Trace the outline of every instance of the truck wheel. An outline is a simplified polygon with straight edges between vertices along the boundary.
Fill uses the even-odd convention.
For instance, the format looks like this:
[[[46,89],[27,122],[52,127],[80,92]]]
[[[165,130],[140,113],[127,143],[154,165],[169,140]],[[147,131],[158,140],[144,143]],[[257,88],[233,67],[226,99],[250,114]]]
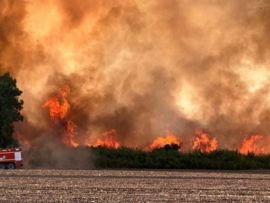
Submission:
[[[10,169],[15,169],[16,167],[14,163],[8,163],[7,168]]]
[[[5,164],[1,163],[0,165],[0,169],[5,169]]]

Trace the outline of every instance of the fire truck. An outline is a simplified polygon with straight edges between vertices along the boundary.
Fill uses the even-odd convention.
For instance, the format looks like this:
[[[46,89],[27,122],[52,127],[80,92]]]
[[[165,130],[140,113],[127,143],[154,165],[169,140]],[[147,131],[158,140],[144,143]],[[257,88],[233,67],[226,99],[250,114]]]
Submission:
[[[0,169],[15,169],[16,167],[23,166],[22,151],[22,149],[18,148],[11,148],[9,149],[0,149]]]

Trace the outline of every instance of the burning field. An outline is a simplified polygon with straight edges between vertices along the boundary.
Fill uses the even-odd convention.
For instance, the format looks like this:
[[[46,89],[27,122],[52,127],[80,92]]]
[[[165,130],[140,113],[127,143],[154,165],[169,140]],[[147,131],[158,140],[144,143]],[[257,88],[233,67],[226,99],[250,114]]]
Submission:
[[[3,202],[270,202],[270,175],[257,173],[237,173],[225,172],[221,173],[217,172],[208,173],[192,171],[128,171],[78,170],[74,171],[66,170],[18,170],[14,171],[0,171],[1,176],[0,187],[1,194],[0,201]]]
[[[71,148],[82,146],[105,146],[115,148],[123,146],[148,150],[174,143],[180,145],[182,151],[196,149],[204,153],[219,149],[237,150],[243,154],[252,153],[270,153],[270,117],[269,79],[270,52],[269,45],[270,21],[268,17],[270,6],[268,0],[233,1],[198,1],[171,0],[159,1],[127,0],[123,1],[89,0],[82,1],[62,0],[1,0],[0,5],[0,74],[8,71],[18,80],[18,86],[23,92],[22,98],[25,103],[23,111],[24,122],[16,124],[16,136],[24,148],[56,148],[61,145]]]

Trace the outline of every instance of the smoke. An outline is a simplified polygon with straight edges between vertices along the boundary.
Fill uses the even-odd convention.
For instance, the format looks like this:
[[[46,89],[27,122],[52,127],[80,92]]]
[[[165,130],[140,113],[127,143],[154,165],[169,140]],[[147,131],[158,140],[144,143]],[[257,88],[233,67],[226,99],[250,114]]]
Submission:
[[[268,17],[270,6],[267,0],[233,1],[204,1],[196,0],[192,1],[178,0],[155,1],[131,0],[122,1],[88,0],[75,2],[70,0],[19,0],[1,0],[0,5],[0,73],[8,71],[17,79],[19,88],[23,90],[25,122],[17,125],[16,129],[24,138],[34,143],[42,135],[51,131],[53,124],[46,109],[41,106],[51,97],[57,95],[58,89],[68,85],[72,89],[68,98],[70,107],[67,117],[77,126],[74,140],[81,145],[87,140],[94,140],[107,131],[114,129],[117,133],[116,139],[121,145],[145,147],[151,143],[156,137],[166,135],[167,130],[189,143],[195,135],[195,129],[199,127],[217,139],[219,148],[238,149],[243,139],[254,134],[261,134],[268,137],[270,120],[269,116],[269,67],[270,21]]]
[[[92,158],[91,154],[87,148],[83,147],[72,148],[68,148],[64,145],[60,143],[58,139],[54,136],[50,134],[44,134],[31,143],[34,147],[23,149],[24,164],[24,168],[36,168],[59,169],[90,169],[95,167],[92,163]]]

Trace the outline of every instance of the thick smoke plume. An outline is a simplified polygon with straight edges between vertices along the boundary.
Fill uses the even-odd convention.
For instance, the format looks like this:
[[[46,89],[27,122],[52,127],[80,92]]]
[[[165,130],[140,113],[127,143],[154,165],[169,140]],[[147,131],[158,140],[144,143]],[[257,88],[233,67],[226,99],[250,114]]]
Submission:
[[[155,1],[131,0],[120,1],[92,0],[77,1],[67,0],[1,0],[0,5],[0,73],[8,71],[18,80],[18,85],[23,91],[25,122],[17,125],[17,132],[32,143],[41,138],[46,140],[46,136],[55,125],[49,116],[48,109],[42,107],[48,99],[57,95],[59,88],[69,85],[71,91],[68,98],[70,108],[66,117],[76,125],[74,139],[79,145],[96,140],[105,132],[114,129],[116,133],[115,139],[122,145],[134,147],[144,147],[150,145],[155,138],[166,135],[168,130],[187,143],[193,139],[196,128],[201,128],[211,136],[217,139],[219,148],[238,149],[241,145],[244,138],[257,134],[263,135],[269,146],[270,104],[269,90],[270,26],[270,5],[268,0],[210,1],[196,0],[192,1],[178,0]],[[182,147],[190,148],[193,146],[188,144]]]

